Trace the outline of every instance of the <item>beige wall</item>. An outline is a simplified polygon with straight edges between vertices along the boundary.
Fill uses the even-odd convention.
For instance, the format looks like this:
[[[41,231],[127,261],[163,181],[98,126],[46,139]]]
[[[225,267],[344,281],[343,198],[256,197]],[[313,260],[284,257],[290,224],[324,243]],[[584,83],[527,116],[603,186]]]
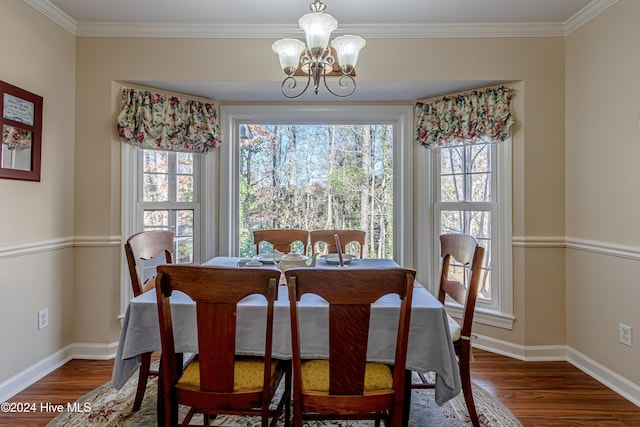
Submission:
[[[640,233],[637,227],[639,209],[640,157],[640,51],[639,2],[632,0],[620,0],[590,22],[567,37],[566,123],[566,233],[568,238],[597,249],[605,248],[605,254],[579,249],[567,250],[567,344],[636,384],[640,384],[640,348],[640,311],[638,307],[640,303]],[[634,348],[630,348],[618,343],[618,326],[621,322],[633,327]]]
[[[514,171],[514,235],[564,236],[564,168],[563,147],[564,125],[564,38],[481,38],[477,39],[370,39],[358,67],[358,81],[413,80],[464,80],[485,79],[517,81],[516,108],[518,137],[514,139],[513,155],[516,159]],[[271,40],[258,40],[114,38],[78,38],[77,96],[76,197],[76,233],[80,235],[118,235],[120,227],[119,200],[120,182],[118,141],[115,133],[114,120],[119,104],[113,93],[113,82],[132,80],[154,80],[281,81],[282,77],[270,48]],[[550,295],[563,296],[564,265],[558,263],[555,252],[538,250],[535,254],[526,253],[516,259],[516,322],[513,331],[480,326],[478,332],[519,344],[536,343],[564,344],[564,327],[549,329],[547,324],[564,325],[564,307],[560,302],[550,310],[547,304],[543,316],[537,310],[538,304]],[[119,305],[117,293],[105,293],[118,284],[119,273],[116,269],[97,280],[91,272],[102,267],[103,259],[99,257],[93,262],[78,264],[75,280],[87,287],[76,296],[82,300],[91,316],[77,320],[77,340],[98,336],[118,340],[119,325],[114,321]],[[85,300],[84,295],[91,295],[95,292],[106,298]],[[121,249],[113,247],[109,259],[115,259]],[[87,161],[94,158],[104,159],[104,163],[93,165]],[[261,62],[274,63],[274,67],[254,67]],[[539,269],[547,262],[554,263],[554,269]],[[537,320],[542,317],[545,321],[541,326],[527,317]]]
[[[73,235],[75,84],[75,38],[21,0],[3,0],[0,4],[0,39],[2,43],[2,59],[0,63],[0,79],[44,97],[41,182],[34,182],[0,179],[0,199],[2,203],[0,226],[0,326],[0,341],[3,347],[0,357],[0,382],[33,365],[71,343],[74,311],[73,288],[73,250],[70,243]],[[37,311],[48,307],[50,327],[37,331]],[[24,245],[32,245],[31,249],[24,249]],[[10,252],[16,256],[2,255]]]
[[[638,248],[638,233],[627,231],[637,204],[633,197],[638,171],[633,162],[638,156],[640,133],[636,123],[640,112],[637,79],[640,69],[636,42],[640,31],[630,17],[639,16],[640,2],[621,0],[598,17],[568,37],[447,39],[369,39],[358,66],[358,81],[433,80],[507,80],[516,82],[515,112],[517,120],[513,142],[513,234],[515,239],[513,276],[515,321],[513,331],[477,324],[477,333],[523,346],[567,344],[638,384],[640,380],[631,359],[638,360],[637,351],[616,344],[618,320],[640,328],[633,302],[639,300],[632,273],[637,272],[637,260],[529,243],[574,238]],[[73,38],[20,0],[0,2],[0,35],[4,41],[21,35],[25,42],[13,53],[20,61],[0,63],[2,79],[45,96],[45,127],[43,141],[43,182],[38,184],[0,180],[1,200],[10,200],[12,208],[25,212],[9,225],[3,221],[0,248],[16,243],[75,237],[76,247],[43,254],[0,258],[0,283],[17,283],[3,303],[0,321],[15,328],[2,327],[1,341],[16,343],[12,360],[0,365],[0,381],[71,343],[112,343],[119,337],[120,226],[120,144],[115,133],[119,80],[281,81],[282,77],[268,40],[235,39]],[[52,326],[43,332],[34,332],[37,310],[48,304]],[[44,268],[21,273],[34,264]],[[263,62],[273,67],[255,67]],[[620,147],[615,152],[602,147]]]

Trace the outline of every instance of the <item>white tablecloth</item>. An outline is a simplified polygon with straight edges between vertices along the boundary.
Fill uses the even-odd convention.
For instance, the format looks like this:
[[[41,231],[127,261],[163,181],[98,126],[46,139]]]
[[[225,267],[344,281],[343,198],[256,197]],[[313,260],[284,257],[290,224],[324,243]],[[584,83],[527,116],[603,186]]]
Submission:
[[[440,405],[460,393],[461,385],[455,354],[449,335],[447,318],[443,306],[423,287],[417,285],[414,289],[407,360],[407,369],[423,372],[432,371],[438,373],[434,399]],[[126,313],[113,371],[112,383],[115,388],[121,388],[140,366],[140,354],[160,350],[160,345],[155,289],[132,299]],[[395,352],[395,338],[397,330],[399,299],[394,296],[385,296],[372,306],[367,358],[371,361],[393,363]],[[313,295],[306,295],[301,299],[300,312],[302,354],[304,358],[326,358],[328,354],[328,316],[327,303]],[[262,355],[264,348],[264,334],[263,323],[266,307],[263,297],[253,295],[246,298],[238,305],[237,322],[236,353],[243,355]],[[176,291],[171,298],[176,351],[186,353],[197,352],[197,338],[195,314],[195,303],[184,294]],[[288,296],[286,286],[280,286],[274,314],[273,358],[291,359],[291,344]],[[362,259],[351,264],[346,268],[375,268],[398,267],[394,260]],[[204,264],[209,266],[235,267],[239,258],[218,257]],[[319,261],[317,267],[330,267],[325,263]]]

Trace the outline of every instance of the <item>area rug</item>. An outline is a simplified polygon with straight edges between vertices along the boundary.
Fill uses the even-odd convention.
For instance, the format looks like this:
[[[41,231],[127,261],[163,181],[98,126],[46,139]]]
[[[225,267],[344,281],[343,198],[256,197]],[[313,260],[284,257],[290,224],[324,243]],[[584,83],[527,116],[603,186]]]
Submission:
[[[71,408],[81,408],[81,411],[61,413],[49,423],[47,427],[84,427],[88,426],[131,427],[144,427],[156,425],[156,411],[157,379],[150,379],[140,411],[136,412],[131,411],[137,383],[137,374],[119,390],[114,389],[110,382],[103,385],[84,396]],[[439,408],[435,403],[432,389],[424,389],[412,391],[411,409],[409,427],[455,427],[471,425],[462,393]],[[473,384],[473,389],[476,406],[482,426],[507,427],[521,426],[521,424],[497,399],[477,385]],[[211,424],[215,426],[248,427],[260,426],[260,419],[256,417],[220,416]],[[305,422],[305,427],[359,427],[372,426],[374,422],[362,421],[342,421],[320,422]],[[192,423],[202,425],[201,419],[193,418]],[[283,421],[279,420],[278,426],[284,426]]]

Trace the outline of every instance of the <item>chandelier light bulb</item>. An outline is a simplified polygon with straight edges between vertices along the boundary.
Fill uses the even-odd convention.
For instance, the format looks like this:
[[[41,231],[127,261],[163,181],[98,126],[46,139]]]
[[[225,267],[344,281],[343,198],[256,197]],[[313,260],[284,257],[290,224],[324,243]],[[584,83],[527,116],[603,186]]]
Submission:
[[[350,74],[355,67],[357,62],[360,50],[366,45],[366,41],[362,37],[353,35],[344,35],[334,39],[331,44],[336,51],[338,61],[344,74]]]
[[[286,74],[289,76],[293,75],[300,61],[300,56],[305,49],[305,45],[301,40],[285,38],[274,42],[271,49],[279,56],[280,64]]]
[[[321,54],[328,47],[331,34],[337,27],[337,20],[330,15],[320,12],[313,12],[306,14],[300,18],[299,23],[300,28],[304,30],[308,49],[312,51],[319,50]]]

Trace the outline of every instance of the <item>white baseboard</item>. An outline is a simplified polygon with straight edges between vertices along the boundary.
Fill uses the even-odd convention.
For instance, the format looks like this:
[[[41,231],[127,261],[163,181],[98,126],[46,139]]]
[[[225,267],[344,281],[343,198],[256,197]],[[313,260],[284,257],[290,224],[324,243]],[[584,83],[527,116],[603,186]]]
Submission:
[[[563,345],[547,346],[524,346],[484,336],[479,336],[473,343],[474,347],[520,360],[527,361],[566,361],[631,402],[640,408],[640,385],[636,384],[621,376],[613,371],[576,350],[568,346]]]
[[[107,360],[115,358],[118,342],[107,344],[72,344],[60,350],[13,376],[0,384],[0,402],[4,402],[60,367],[72,359],[82,359]]]
[[[640,386],[632,382],[613,371],[581,353],[573,349],[569,348],[567,361],[579,369],[625,398],[636,405],[640,407]]]
[[[478,348],[509,357],[524,361],[567,361],[567,346],[563,345],[526,346],[525,346],[485,336],[479,335],[477,339],[473,341],[473,346]]]
[[[636,405],[640,407],[640,385],[634,383],[572,348],[562,345],[525,346],[485,336],[478,336],[473,345],[474,347],[524,361],[566,361]],[[118,342],[107,344],[71,344],[39,362],[17,374],[0,384],[0,402],[4,402],[72,359],[108,360],[115,358]]]
[[[72,356],[70,346],[62,349],[20,372],[2,383],[0,383],[0,402],[5,402],[18,393],[71,360]]]
[[[93,344],[89,343],[81,344],[72,344],[73,349],[72,354],[74,359],[108,360],[114,359],[116,355],[118,344],[117,342],[106,344]]]

